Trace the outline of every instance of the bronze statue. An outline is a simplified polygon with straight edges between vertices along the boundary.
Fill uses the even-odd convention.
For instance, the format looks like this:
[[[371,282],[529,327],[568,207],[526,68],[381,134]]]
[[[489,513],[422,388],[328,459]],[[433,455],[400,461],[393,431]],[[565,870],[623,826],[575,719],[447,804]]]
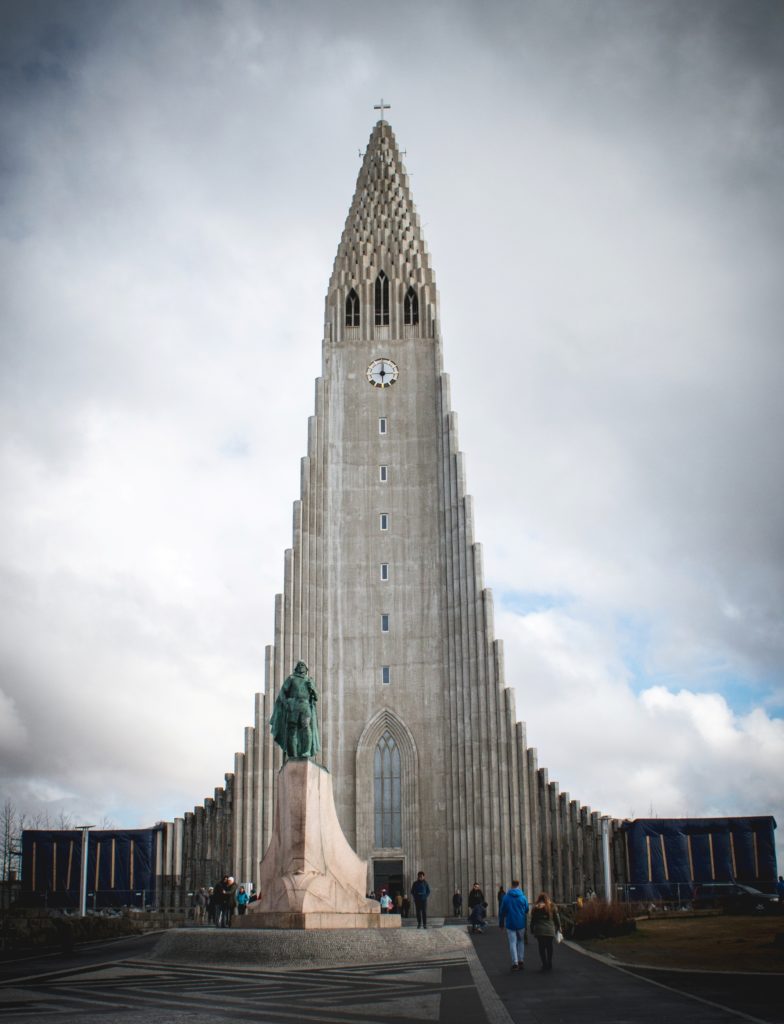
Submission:
[[[308,675],[308,667],[302,660],[296,664],[293,672],[284,682],[277,696],[270,722],[273,739],[283,750],[284,760],[288,758],[306,759],[314,756],[320,749],[320,739],[316,711],[317,693],[313,681]]]

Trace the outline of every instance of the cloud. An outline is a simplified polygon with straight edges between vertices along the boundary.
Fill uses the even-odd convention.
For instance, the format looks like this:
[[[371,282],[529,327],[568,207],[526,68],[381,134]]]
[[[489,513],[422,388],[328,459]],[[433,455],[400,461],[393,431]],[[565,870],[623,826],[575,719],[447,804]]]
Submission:
[[[28,739],[28,733],[19,717],[15,702],[0,689],[0,746],[7,751],[18,751]]]
[[[445,355],[489,584],[495,589],[509,672],[541,762],[582,801],[617,814],[771,808],[782,711],[783,387],[778,269],[782,264],[782,26],[765,6],[726,2],[714,6],[561,3],[428,6],[365,4],[360,20],[352,3],[168,5],[141,19],[137,5],[6,3],[0,36],[3,307],[0,386],[0,586],[6,611],[0,628],[2,785],[25,800],[64,803],[91,817],[143,825],[181,812],[219,785],[251,715],[273,619],[318,373],[324,292],[378,96],[388,97],[438,276]],[[610,724],[612,738],[597,757],[595,733]]]
[[[653,685],[637,692],[623,657],[622,639],[613,623],[593,621],[590,625],[560,608],[520,615],[504,611],[498,618],[498,631],[505,639],[507,683],[516,687],[518,713],[527,720],[529,743],[538,749],[539,761],[571,796],[617,817],[664,817],[775,814],[781,821],[784,811],[778,788],[778,767],[784,758],[784,721],[758,707],[745,714],[736,713],[721,694]]]

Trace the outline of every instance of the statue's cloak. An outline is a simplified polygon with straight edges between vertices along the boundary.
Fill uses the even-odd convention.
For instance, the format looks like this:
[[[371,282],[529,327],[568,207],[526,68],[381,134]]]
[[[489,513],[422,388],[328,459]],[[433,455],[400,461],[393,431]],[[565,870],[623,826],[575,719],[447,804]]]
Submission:
[[[298,709],[294,709],[290,706],[297,702],[288,697],[288,692],[289,677],[284,683],[277,696],[269,724],[274,741],[286,752],[288,748],[288,728],[290,713],[294,715],[298,714]],[[316,708],[317,695],[309,676],[306,683],[310,699],[311,716],[310,720],[311,738],[311,752],[309,756],[313,756],[321,749],[320,738]]]

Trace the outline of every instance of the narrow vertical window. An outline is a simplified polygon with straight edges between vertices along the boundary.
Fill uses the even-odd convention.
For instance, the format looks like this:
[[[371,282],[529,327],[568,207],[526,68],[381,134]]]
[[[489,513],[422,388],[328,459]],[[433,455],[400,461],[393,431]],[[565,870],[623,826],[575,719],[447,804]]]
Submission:
[[[346,298],[345,311],[345,326],[352,327],[358,327],[360,323],[360,308],[359,297],[354,288],[351,288]]]
[[[379,468],[379,478],[380,482],[387,482],[388,478],[388,467],[385,465],[380,465]]]
[[[391,681],[390,666],[384,664],[381,668],[381,681],[383,685],[389,685]]]
[[[375,325],[389,325],[389,280],[382,269],[376,279],[374,292],[375,304]]]
[[[377,745],[374,757],[374,806],[375,844],[377,848],[398,848],[402,845],[401,782],[401,761],[400,752],[394,739],[386,730]]]
[[[415,325],[419,323],[418,297],[414,287],[410,285],[404,299],[404,325]]]
[[[389,633],[389,613],[381,613],[381,633]]]
[[[379,434],[383,435],[387,435],[387,418],[382,416],[379,420]]]
[[[389,563],[380,563],[380,579],[383,581],[389,581]]]
[[[389,530],[389,517],[388,513],[380,513],[379,520],[380,526],[380,530],[385,531]]]

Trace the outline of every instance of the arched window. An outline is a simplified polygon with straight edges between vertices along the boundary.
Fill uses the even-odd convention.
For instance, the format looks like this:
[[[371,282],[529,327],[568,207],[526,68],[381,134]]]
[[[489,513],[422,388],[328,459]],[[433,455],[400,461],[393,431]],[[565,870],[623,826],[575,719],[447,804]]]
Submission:
[[[380,848],[398,848],[402,846],[401,835],[401,763],[400,752],[390,732],[385,730],[375,749],[374,766],[374,803],[375,825],[375,847]]]
[[[419,323],[418,295],[412,285],[410,286],[404,298],[404,325],[415,325]]]
[[[375,282],[375,325],[389,325],[389,280],[382,269],[379,274]]]
[[[345,326],[350,327],[357,327],[360,323],[360,306],[359,297],[352,287],[346,298],[345,311]]]

